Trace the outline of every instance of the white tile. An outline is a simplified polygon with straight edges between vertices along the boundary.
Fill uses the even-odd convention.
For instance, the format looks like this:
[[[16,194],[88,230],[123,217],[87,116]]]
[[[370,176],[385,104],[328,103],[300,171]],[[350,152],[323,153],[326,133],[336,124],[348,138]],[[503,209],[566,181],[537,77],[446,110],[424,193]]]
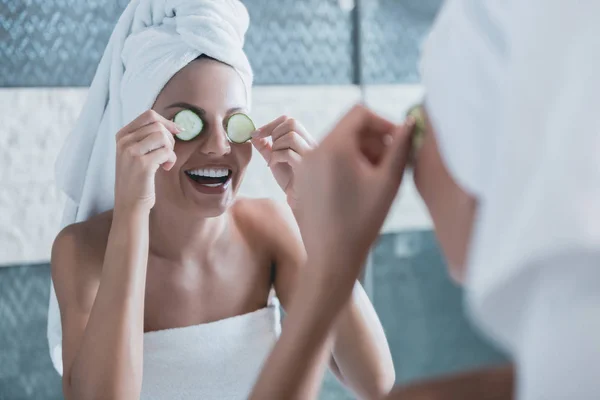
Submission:
[[[25,185],[48,182],[53,180],[54,164],[57,154],[79,113],[87,93],[87,89],[55,89],[0,89],[0,117],[2,121],[0,128],[0,182]]]
[[[51,246],[58,229],[63,206],[63,198],[54,184],[54,162],[65,138],[76,120],[87,93],[87,89],[54,88],[52,89],[0,89],[0,184],[0,265],[5,265],[45,261],[49,260]]]
[[[8,183],[0,185],[0,265],[48,261],[53,240],[58,232],[63,205],[63,196],[52,182],[45,183],[25,184]]]

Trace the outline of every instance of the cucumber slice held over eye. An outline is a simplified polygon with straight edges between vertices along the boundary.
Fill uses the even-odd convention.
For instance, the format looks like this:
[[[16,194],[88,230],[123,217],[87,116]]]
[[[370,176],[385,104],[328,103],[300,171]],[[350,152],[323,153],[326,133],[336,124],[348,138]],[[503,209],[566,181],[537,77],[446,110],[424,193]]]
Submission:
[[[229,117],[226,129],[228,138],[233,142],[239,144],[244,143],[251,139],[251,135],[256,129],[254,124],[251,118],[247,115],[243,113],[235,113]]]
[[[184,131],[174,136],[183,141],[188,141],[193,139],[199,135],[202,132],[204,124],[202,119],[194,112],[190,110],[186,109],[178,112],[175,116],[173,121]]]

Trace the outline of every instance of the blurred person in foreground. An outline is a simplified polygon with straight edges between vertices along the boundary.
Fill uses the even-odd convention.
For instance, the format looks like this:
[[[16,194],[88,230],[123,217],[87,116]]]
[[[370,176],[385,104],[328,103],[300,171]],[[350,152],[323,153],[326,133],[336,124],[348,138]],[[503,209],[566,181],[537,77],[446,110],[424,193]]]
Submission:
[[[304,160],[298,179],[300,227],[310,261],[289,311],[286,329],[268,360],[252,394],[254,399],[299,398],[297,388],[300,382],[320,382],[314,366],[322,366],[330,344],[330,331],[340,310],[351,297],[353,283],[382,224],[400,184],[409,158],[413,164],[415,183],[433,219],[435,231],[448,262],[450,274],[466,288],[468,312],[481,329],[512,356],[514,366],[480,370],[396,389],[386,399],[597,399],[600,392],[600,128],[600,80],[596,76],[600,66],[600,3],[549,1],[474,2],[458,0],[445,3],[425,48],[423,79],[426,91],[425,104],[402,126],[395,126],[361,107],[354,108]]]

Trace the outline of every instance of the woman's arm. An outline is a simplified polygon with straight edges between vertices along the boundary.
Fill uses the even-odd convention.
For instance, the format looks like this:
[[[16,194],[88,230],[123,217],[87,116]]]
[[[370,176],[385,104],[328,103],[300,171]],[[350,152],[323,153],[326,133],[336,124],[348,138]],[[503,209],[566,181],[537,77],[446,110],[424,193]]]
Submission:
[[[89,236],[83,235],[81,225],[69,227],[60,234],[54,244],[52,258],[52,273],[61,312],[63,336],[63,383],[65,395],[68,399],[139,399],[142,381],[145,286],[149,246],[149,213],[155,202],[154,179],[158,167],[170,171],[176,160],[173,135],[180,132],[174,124],[150,109],[117,133],[116,157],[115,206],[104,254],[93,256],[93,251],[103,247],[89,238],[99,236],[93,227],[88,227]]]
[[[351,299],[344,306],[333,328],[330,339],[332,345],[330,362],[332,370],[341,382],[352,390],[358,397],[367,399],[378,398],[388,393],[394,384],[395,377],[394,368],[387,340],[377,314],[360,283],[356,282]],[[286,206],[273,205],[273,211],[269,212],[275,244],[273,248],[277,267],[276,272],[275,289],[284,308],[288,310],[291,304],[292,294],[298,284],[299,274],[306,261],[306,255],[294,216]]]
[[[52,266],[53,279],[60,307],[63,332],[63,386],[66,399],[130,399],[139,397],[142,377],[143,328],[145,280],[148,249],[148,212],[138,211],[114,216],[108,239],[105,256],[99,281],[94,280],[84,263],[91,262],[84,250],[87,244],[82,242],[80,228],[68,227],[58,236],[53,247]]]
[[[362,286],[357,282],[349,303],[345,305],[333,328],[332,339],[334,344],[333,351],[333,362],[339,371],[339,376],[344,384],[353,390],[360,398],[367,399],[379,398],[388,393],[392,389],[395,379],[395,371],[388,343],[380,321]]]
[[[344,305],[344,296],[339,296],[337,292],[331,297],[332,291],[320,286],[322,282],[316,282],[307,274],[302,274],[298,283],[296,295],[292,297],[288,309],[288,314],[284,322],[282,334],[266,363],[249,398],[253,400],[284,399],[295,400],[317,399],[325,369],[332,350],[331,331],[335,320]],[[315,259],[307,264],[317,268],[328,266],[332,264]]]

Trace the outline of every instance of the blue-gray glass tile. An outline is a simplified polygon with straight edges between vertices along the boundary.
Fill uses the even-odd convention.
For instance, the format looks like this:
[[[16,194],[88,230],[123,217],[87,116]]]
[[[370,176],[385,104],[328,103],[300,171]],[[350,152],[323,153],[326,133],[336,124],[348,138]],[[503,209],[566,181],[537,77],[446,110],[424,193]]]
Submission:
[[[246,51],[251,62],[258,84],[351,84],[353,79],[353,71],[352,14],[341,9],[337,0],[266,0],[245,0],[251,19],[246,41]]]
[[[419,82],[418,65],[421,41],[431,25],[443,0],[362,0],[361,15],[361,38],[362,81],[367,84],[413,83]]]
[[[68,0],[0,0],[0,87],[86,86],[90,83],[114,25],[128,0],[90,1]],[[247,37],[246,50],[255,71],[255,84],[350,84],[353,76],[351,25],[351,13],[341,10],[337,0],[246,0],[251,18],[251,25]]]
[[[341,385],[330,371],[327,371],[319,396],[319,400],[351,400],[355,399],[351,392]]]
[[[373,301],[386,333],[391,348],[396,370],[397,384],[481,366],[505,362],[507,358],[479,336],[464,314],[462,291],[448,279],[444,262],[433,233],[428,231],[402,233],[382,236],[374,250],[373,259]]]
[[[18,400],[41,399],[54,400],[62,399],[62,395],[60,378],[51,365],[46,337],[47,316],[49,293],[50,271],[47,265],[28,265],[0,269],[0,400]]]

